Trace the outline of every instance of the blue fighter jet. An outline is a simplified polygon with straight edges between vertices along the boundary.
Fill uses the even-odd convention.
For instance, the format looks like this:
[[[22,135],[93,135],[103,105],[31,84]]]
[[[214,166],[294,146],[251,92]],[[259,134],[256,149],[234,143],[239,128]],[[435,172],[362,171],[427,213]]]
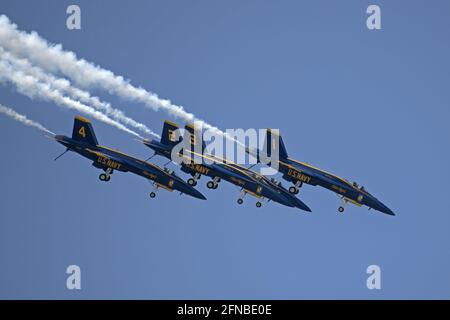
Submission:
[[[266,136],[263,146],[263,153],[259,150],[253,150],[247,149],[247,152],[257,157],[258,161],[261,161],[262,157],[266,157],[264,162],[270,166],[270,157],[274,154],[278,153],[278,171],[283,174],[283,179],[293,183],[289,190],[290,194],[297,194],[304,183],[315,186],[318,185],[334,192],[339,195],[343,203],[338,209],[339,212],[344,212],[344,205],[351,203],[360,206],[365,205],[368,207],[389,215],[395,215],[390,209],[370,193],[362,186],[359,186],[356,182],[351,183],[345,179],[304,162],[293,159],[288,156],[284,143],[280,135],[275,133],[271,129],[267,129]],[[276,149],[278,144],[278,151]]]
[[[131,172],[150,180],[153,181],[154,190],[150,193],[150,197],[154,198],[159,187],[171,191],[177,190],[183,194],[186,194],[196,198],[205,200],[206,198],[198,191],[179,177],[169,170],[165,170],[155,165],[115,150],[99,145],[92,126],[91,122],[84,118],[77,116],[74,120],[74,124],[72,137],[57,135],[53,137],[56,141],[66,147],[66,151],[55,159],[56,160],[68,151],[73,151],[93,161],[92,165],[97,168],[105,171],[98,176],[101,181],[109,181],[114,171]]]
[[[205,147],[204,142],[201,147],[201,153],[196,152],[196,141],[201,141],[195,137],[202,133],[194,129],[194,126],[188,124],[185,127],[186,133],[184,138],[189,139],[191,148],[184,148],[178,155],[187,160],[181,163],[181,170],[193,176],[187,181],[191,186],[195,186],[202,175],[212,178],[207,183],[207,187],[211,189],[217,189],[219,182],[223,179],[239,187],[241,190],[240,196],[236,202],[242,205],[245,194],[249,194],[257,198],[256,206],[259,208],[263,204],[259,200],[265,198],[290,207],[296,207],[305,211],[311,212],[308,206],[286,190],[281,184],[266,178],[249,169],[234,163],[226,162],[218,158],[204,152]],[[142,142],[154,151],[155,155],[159,155],[172,160],[172,151],[175,145],[183,142],[183,137],[176,138],[174,132],[178,129],[177,125],[169,121],[164,122],[161,141],[144,139]],[[200,158],[201,161],[193,161],[195,157]]]

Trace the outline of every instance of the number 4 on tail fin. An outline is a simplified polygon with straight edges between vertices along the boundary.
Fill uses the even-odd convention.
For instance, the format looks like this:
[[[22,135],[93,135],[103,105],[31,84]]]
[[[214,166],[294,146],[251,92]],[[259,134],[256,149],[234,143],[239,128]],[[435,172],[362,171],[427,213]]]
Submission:
[[[79,141],[82,141],[88,144],[93,145],[98,145],[98,142],[93,129],[92,125],[90,121],[82,117],[77,116],[74,120],[74,124],[72,136],[72,139]]]

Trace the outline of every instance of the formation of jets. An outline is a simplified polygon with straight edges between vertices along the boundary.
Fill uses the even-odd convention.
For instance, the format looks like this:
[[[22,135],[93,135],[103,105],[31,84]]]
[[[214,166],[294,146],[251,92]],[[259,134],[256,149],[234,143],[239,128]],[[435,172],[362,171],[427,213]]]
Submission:
[[[263,199],[310,212],[312,210],[296,196],[303,184],[317,185],[333,191],[341,197],[343,204],[352,203],[360,206],[364,205],[389,215],[395,215],[392,211],[362,187],[337,176],[307,164],[288,157],[283,141],[279,135],[278,150],[272,149],[270,141],[275,137],[271,129],[267,130],[266,139],[264,144],[267,156],[274,152],[278,152],[277,168],[284,180],[293,183],[288,189],[272,178],[268,178],[244,166],[232,162],[226,161],[206,152],[204,142],[200,147],[201,152],[196,152],[196,131],[193,125],[185,125],[186,132],[191,135],[190,143],[192,148],[184,148],[177,155],[185,160],[180,163],[182,171],[192,176],[186,182],[172,171],[148,162],[153,156],[158,155],[172,160],[173,149],[183,138],[175,139],[173,133],[179,128],[176,124],[169,121],[164,122],[161,140],[151,140],[145,139],[141,142],[155,152],[148,160],[141,160],[137,158],[99,144],[90,121],[79,116],[74,119],[72,137],[54,135],[53,139],[67,148],[57,159],[69,151],[75,152],[93,161],[92,165],[104,171],[98,176],[101,181],[109,181],[114,171],[130,172],[150,180],[155,188],[150,193],[150,197],[155,198],[157,189],[161,188],[171,191],[176,191],[199,199],[206,200],[205,196],[195,188],[199,179],[203,176],[211,178],[206,184],[209,189],[217,189],[222,179],[239,187],[240,193],[237,203],[243,205],[244,197],[248,194],[257,198],[256,206],[261,208]],[[246,150],[260,161],[260,150]],[[339,212],[343,212],[345,207],[339,206]]]

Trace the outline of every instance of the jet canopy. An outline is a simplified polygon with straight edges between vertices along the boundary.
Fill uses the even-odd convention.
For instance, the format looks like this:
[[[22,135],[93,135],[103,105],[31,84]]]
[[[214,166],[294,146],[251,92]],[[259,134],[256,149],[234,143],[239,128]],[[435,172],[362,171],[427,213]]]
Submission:
[[[370,194],[369,191],[364,188],[365,187],[361,185],[357,185],[359,184],[355,182],[352,183],[353,187],[354,187],[360,190],[369,194]]]

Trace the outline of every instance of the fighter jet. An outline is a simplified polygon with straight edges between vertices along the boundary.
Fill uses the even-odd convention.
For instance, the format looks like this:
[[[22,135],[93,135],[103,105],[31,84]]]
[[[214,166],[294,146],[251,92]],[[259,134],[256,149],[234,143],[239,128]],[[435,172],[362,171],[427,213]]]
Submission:
[[[339,212],[344,212],[344,207],[348,202],[359,206],[363,205],[389,215],[395,215],[390,209],[370,193],[362,186],[359,186],[356,182],[351,183],[345,179],[304,162],[293,159],[288,156],[284,143],[280,135],[275,133],[271,129],[267,129],[266,137],[263,146],[264,154],[259,150],[252,150],[247,148],[247,152],[257,157],[259,162],[265,156],[265,163],[270,165],[271,155],[278,153],[278,171],[283,174],[283,179],[293,183],[289,190],[290,194],[298,194],[303,184],[307,184],[315,186],[318,185],[334,192],[339,195],[342,201],[342,205],[338,209]]]
[[[129,172],[136,174],[152,181],[154,188],[150,195],[151,199],[156,196],[156,191],[161,188],[171,191],[177,190],[183,194],[186,194],[196,198],[205,200],[206,198],[198,191],[179,177],[169,170],[165,170],[153,164],[136,158],[116,150],[111,149],[107,147],[99,145],[92,126],[91,122],[84,118],[77,116],[74,120],[73,132],[71,137],[60,135],[54,135],[54,140],[66,147],[66,151],[57,157],[56,160],[67,152],[72,151],[77,153],[84,157],[93,161],[92,165],[97,168],[105,171],[99,175],[99,179],[106,182],[109,181],[114,171]]]
[[[257,173],[249,169],[234,163],[224,162],[223,160],[205,152],[205,146],[202,142],[201,152],[197,154],[195,144],[201,139],[196,139],[197,135],[202,133],[194,129],[193,125],[188,124],[184,127],[188,135],[184,136],[185,139],[189,139],[191,148],[184,148],[178,155],[187,161],[181,162],[181,170],[193,176],[187,181],[191,186],[195,186],[202,175],[212,178],[207,183],[207,187],[211,189],[217,189],[219,182],[223,179],[239,187],[241,191],[237,203],[241,205],[246,194],[249,194],[257,198],[256,207],[262,207],[261,199],[271,200],[290,207],[296,207],[305,211],[311,211],[305,204],[282,187],[281,183],[276,183]],[[164,122],[161,141],[144,139],[142,142],[154,151],[155,155],[159,155],[172,160],[172,151],[175,145],[183,142],[183,137],[176,139],[174,132],[179,128],[175,123],[168,121]],[[199,158],[202,161],[194,161],[195,157]]]

